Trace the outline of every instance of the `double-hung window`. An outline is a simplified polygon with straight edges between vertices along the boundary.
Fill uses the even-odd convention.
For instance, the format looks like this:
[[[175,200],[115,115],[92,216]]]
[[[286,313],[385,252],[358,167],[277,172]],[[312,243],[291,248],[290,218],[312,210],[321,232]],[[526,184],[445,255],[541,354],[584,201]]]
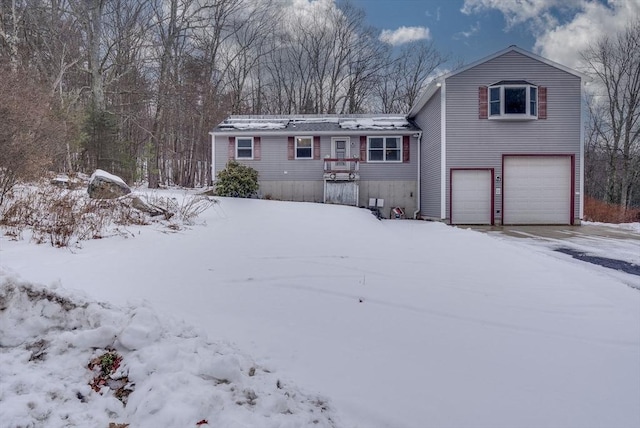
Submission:
[[[295,137],[295,159],[313,159],[313,137]]]
[[[246,159],[251,160],[254,156],[254,142],[253,137],[236,137],[236,159]]]
[[[367,162],[402,162],[402,147],[401,138],[397,135],[392,137],[368,137]]]
[[[489,119],[536,119],[538,114],[538,87],[526,81],[501,81],[489,87]]]

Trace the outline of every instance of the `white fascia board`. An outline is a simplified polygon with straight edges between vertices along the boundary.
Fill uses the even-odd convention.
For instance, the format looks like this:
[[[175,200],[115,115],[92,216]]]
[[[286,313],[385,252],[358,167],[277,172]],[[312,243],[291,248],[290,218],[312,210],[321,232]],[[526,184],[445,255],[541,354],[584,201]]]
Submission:
[[[407,116],[411,118],[415,117],[419,112],[427,103],[433,96],[437,91],[443,83],[445,81],[440,77],[433,80],[427,87],[418,100],[412,107],[409,112]]]
[[[446,220],[447,197],[446,190],[447,183],[446,150],[446,123],[447,125],[446,116],[446,83],[440,83],[441,96],[441,158],[441,219]]]
[[[257,129],[255,130],[241,130],[219,131],[215,132],[216,135],[221,136],[234,136],[241,135],[267,137],[268,136],[287,136],[302,135],[325,136],[349,136],[374,135],[413,135],[421,131],[418,129],[411,130],[403,129],[367,129],[351,130],[339,129],[328,131],[312,131],[308,130],[298,131],[293,130],[279,131],[266,131]]]

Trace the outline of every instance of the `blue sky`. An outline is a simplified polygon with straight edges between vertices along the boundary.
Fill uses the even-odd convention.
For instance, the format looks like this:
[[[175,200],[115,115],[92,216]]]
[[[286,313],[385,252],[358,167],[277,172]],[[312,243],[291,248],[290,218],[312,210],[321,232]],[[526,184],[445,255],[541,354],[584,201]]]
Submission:
[[[514,44],[526,49],[532,49],[535,39],[532,33],[522,25],[505,33],[505,19],[499,11],[491,10],[472,15],[461,13],[464,0],[351,0],[354,4],[366,11],[368,22],[377,28],[393,30],[402,27],[428,27],[431,39],[439,50],[469,62],[473,61]]]
[[[368,23],[383,31],[389,42],[398,44],[410,37],[430,39],[442,53],[449,54],[453,61],[460,60],[469,63],[503,49],[513,44],[574,68],[579,67],[579,52],[599,37],[621,29],[631,16],[640,16],[640,0],[350,0],[354,5],[365,10]],[[405,26],[412,30],[397,31]]]

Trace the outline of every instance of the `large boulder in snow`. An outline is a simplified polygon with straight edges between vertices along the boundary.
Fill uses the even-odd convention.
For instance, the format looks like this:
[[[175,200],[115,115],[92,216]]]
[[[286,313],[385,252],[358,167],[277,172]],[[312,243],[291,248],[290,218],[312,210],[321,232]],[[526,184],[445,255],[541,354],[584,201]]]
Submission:
[[[102,170],[98,169],[91,176],[88,187],[88,193],[91,199],[114,199],[131,193],[131,190],[127,184],[119,177]]]

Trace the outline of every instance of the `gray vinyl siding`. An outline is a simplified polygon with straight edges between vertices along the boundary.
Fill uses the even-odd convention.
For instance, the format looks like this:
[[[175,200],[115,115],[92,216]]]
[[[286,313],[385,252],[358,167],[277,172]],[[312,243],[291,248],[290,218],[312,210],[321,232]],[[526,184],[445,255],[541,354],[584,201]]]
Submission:
[[[412,136],[410,138],[410,157],[408,163],[396,162],[362,162],[360,165],[360,174],[361,180],[382,181],[380,180],[395,181],[417,180],[418,148],[418,139]],[[359,152],[359,138],[358,136],[357,148]],[[366,134],[369,136],[375,136],[375,134]],[[401,138],[403,136],[398,134]]]
[[[320,142],[321,154],[321,160],[304,159],[288,160],[288,136],[284,135],[276,136],[244,133],[237,135],[248,136],[261,136],[261,160],[239,160],[239,162],[250,166],[258,171],[260,181],[322,181],[324,164],[322,158],[331,156],[331,136],[321,136]],[[360,179],[378,181],[383,180],[396,181],[417,180],[418,139],[412,136],[410,140],[410,163],[368,163],[364,162],[360,164]],[[215,172],[223,170],[228,160],[229,135],[215,135]],[[360,156],[360,136],[349,136],[351,145],[351,156]],[[344,135],[335,135],[335,137],[344,137]],[[371,133],[366,135],[375,136],[376,134]],[[314,136],[305,133],[304,136]]]
[[[431,218],[441,218],[441,212],[441,96],[441,91],[438,89],[437,91],[422,109],[418,113],[415,118],[416,124],[423,130],[421,152],[421,215]]]
[[[272,136],[256,134],[238,134],[238,136],[260,136],[261,142],[261,160],[254,160],[237,159],[241,163],[247,165],[258,171],[260,181],[303,181],[322,180],[324,162],[320,160],[306,159],[288,160],[288,143],[287,136]],[[223,170],[228,160],[229,135],[216,136],[215,159],[217,171]],[[330,138],[321,138],[321,158],[330,155]]]
[[[447,170],[446,174],[447,195],[449,195],[449,172],[451,167],[462,168],[466,167],[495,168],[496,176],[502,176],[502,154],[574,154],[576,168],[574,172],[576,194],[581,193],[579,177],[581,125],[581,79],[576,76],[516,52],[508,53],[446,79],[447,96],[446,101],[446,131],[447,137],[446,154]],[[525,80],[539,86],[547,87],[547,120],[517,121],[478,119],[478,86],[487,86],[502,80]],[[580,197],[574,194],[575,202],[574,218],[579,218]],[[495,195],[495,210],[501,209],[501,195]],[[501,213],[496,213],[496,222],[501,222]],[[449,207],[447,202],[447,218],[450,218]]]

